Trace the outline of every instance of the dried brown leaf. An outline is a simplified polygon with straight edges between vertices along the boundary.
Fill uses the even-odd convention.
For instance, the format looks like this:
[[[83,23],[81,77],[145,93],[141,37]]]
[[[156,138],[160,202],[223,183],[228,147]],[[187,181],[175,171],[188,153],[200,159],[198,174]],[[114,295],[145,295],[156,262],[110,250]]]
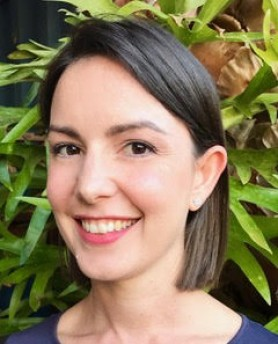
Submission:
[[[254,54],[250,48],[245,45],[236,51],[234,58],[230,60],[227,64],[222,67],[217,84],[219,92],[222,97],[227,97],[236,96],[242,93],[246,88],[251,80],[260,68],[262,64],[258,57]]]
[[[228,62],[234,58],[236,53],[242,45],[241,43],[233,43],[221,41],[212,41],[214,42],[209,42],[197,44],[191,46],[190,50],[207,69],[212,76],[217,83],[222,69]]]
[[[264,134],[262,139],[264,144],[267,148],[278,148],[278,123],[277,123],[273,125],[269,127],[268,127]],[[278,156],[277,159],[278,161]]]
[[[264,13],[262,9],[262,0],[238,0],[233,2],[231,6],[227,9],[227,12],[239,20],[242,26],[250,31],[254,31],[261,32],[262,30],[264,17]]]

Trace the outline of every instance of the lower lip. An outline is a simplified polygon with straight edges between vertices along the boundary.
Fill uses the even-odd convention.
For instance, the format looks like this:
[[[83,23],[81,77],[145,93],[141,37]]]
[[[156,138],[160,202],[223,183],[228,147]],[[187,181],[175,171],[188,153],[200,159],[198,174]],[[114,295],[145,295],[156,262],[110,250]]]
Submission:
[[[79,223],[78,230],[80,235],[83,240],[88,243],[94,245],[104,245],[113,243],[117,241],[124,236],[132,229],[134,225],[131,226],[125,229],[118,231],[111,232],[103,234],[96,234],[85,231],[81,225]]]

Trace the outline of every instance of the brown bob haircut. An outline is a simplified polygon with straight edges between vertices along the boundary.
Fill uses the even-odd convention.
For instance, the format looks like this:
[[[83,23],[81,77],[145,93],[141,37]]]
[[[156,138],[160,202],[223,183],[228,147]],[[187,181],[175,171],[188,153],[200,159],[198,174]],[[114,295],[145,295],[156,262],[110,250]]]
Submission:
[[[40,103],[42,116],[47,128],[49,125],[52,100],[56,85],[66,68],[76,61],[91,56],[100,55],[115,61],[128,71],[151,94],[169,110],[172,115],[181,119],[189,130],[195,146],[196,156],[201,156],[206,150],[215,145],[225,146],[225,140],[220,115],[218,95],[215,86],[206,70],[196,59],[172,34],[152,20],[133,18],[113,20],[91,19],[82,23],[74,29],[70,41],[59,53],[49,66],[46,78],[42,85]],[[195,212],[190,212],[185,226],[184,259],[184,265],[183,270],[177,280],[177,287],[182,290],[191,290],[213,285],[217,282],[222,266],[226,249],[227,231],[228,176],[226,168],[222,174],[213,192],[200,209]],[[74,276],[80,276],[88,280],[80,271],[73,256],[71,255],[70,267]]]

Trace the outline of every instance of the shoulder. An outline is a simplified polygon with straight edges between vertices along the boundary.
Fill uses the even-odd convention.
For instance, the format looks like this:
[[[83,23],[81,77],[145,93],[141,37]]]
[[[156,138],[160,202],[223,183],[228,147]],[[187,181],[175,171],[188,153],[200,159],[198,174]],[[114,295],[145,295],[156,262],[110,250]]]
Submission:
[[[57,324],[61,315],[61,313],[57,314],[54,314],[41,323],[23,331],[12,334],[7,340],[4,344],[38,344],[36,343],[45,344],[59,344],[59,343],[56,337],[56,332]]]
[[[278,335],[275,334],[267,330],[260,324],[252,321],[245,316],[242,316],[242,324],[240,329],[233,339],[228,343],[231,344],[247,344],[251,343],[270,344],[278,344]]]

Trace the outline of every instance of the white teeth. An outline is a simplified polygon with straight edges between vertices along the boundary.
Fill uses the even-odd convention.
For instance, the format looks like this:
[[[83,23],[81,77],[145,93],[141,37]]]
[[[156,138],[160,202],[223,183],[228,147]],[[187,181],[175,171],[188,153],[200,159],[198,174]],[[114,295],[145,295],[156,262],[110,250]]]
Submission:
[[[91,231],[90,230],[90,227],[88,223],[84,223],[84,227],[87,232]]]
[[[113,232],[114,228],[114,225],[112,221],[108,221],[110,222],[107,224],[107,232]]]
[[[94,224],[87,223],[88,229],[89,227],[89,232],[93,232],[98,233],[99,232],[98,227]]]
[[[117,231],[121,230],[122,226],[122,221],[117,221],[114,223],[114,227],[116,231]]]
[[[106,224],[104,223],[100,223],[98,227],[99,231],[99,233],[103,234],[106,233]]]
[[[113,221],[111,220],[107,221],[103,220],[96,221],[98,220],[82,220],[81,223],[82,223],[82,227],[88,232],[98,234],[103,234],[115,231],[120,231],[134,224],[137,220],[119,220]]]

